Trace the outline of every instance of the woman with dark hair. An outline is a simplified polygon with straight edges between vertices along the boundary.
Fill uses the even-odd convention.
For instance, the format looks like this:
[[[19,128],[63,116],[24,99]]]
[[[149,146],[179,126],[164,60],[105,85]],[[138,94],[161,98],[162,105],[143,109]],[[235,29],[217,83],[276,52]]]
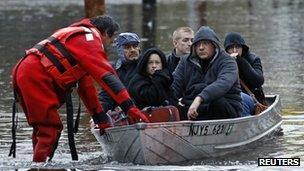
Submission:
[[[160,50],[156,48],[151,48],[145,51],[137,67],[137,73],[132,79],[129,84],[128,89],[135,102],[141,109],[148,106],[155,106],[168,105],[168,100],[170,96],[170,86],[172,82],[172,77],[168,69],[165,54]]]

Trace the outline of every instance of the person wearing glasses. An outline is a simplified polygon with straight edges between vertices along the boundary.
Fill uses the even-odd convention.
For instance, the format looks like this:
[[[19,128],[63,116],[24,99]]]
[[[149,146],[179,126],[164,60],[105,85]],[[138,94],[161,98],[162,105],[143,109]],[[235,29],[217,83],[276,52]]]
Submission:
[[[255,54],[251,52],[249,47],[246,43],[243,37],[240,33],[234,32],[230,32],[225,36],[224,45],[225,49],[228,54],[236,60],[238,66],[240,79],[250,90],[255,96],[256,99],[261,103],[265,105],[266,104],[265,99],[265,97],[262,86],[264,83],[264,78],[262,65],[260,57]],[[246,98],[246,95],[243,95],[248,101],[251,107],[249,108],[252,108],[252,103],[250,99]],[[249,94],[242,85],[241,85],[243,94],[244,93]],[[244,102],[244,97],[243,100]]]

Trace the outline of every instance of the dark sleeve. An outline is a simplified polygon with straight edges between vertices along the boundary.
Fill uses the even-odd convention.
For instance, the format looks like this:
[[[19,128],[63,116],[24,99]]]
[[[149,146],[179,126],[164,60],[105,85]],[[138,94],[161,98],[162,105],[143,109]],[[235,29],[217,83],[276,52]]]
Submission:
[[[88,75],[83,76],[78,82],[78,86],[77,91],[82,101],[88,110],[88,112],[92,115],[94,115],[101,112],[102,110],[100,103],[98,102],[97,91],[93,83],[93,79]]]
[[[155,71],[155,72],[152,77],[152,82],[155,84],[160,85],[159,89],[160,88],[165,88],[165,90],[168,90],[169,88],[172,83],[172,76],[169,70],[167,69],[161,69],[163,70],[159,70]]]
[[[217,72],[216,80],[210,84],[205,87],[199,95],[201,97],[204,99],[204,103],[208,103],[217,99],[224,96],[234,85],[237,81],[239,76],[238,75],[238,69],[235,60],[229,57],[220,57],[222,58],[218,60],[218,64],[213,64],[213,66],[208,69],[212,70],[216,70]]]
[[[178,63],[178,61],[176,61],[176,60],[172,54],[171,54],[167,57],[167,61],[169,72],[172,74],[173,73]]]
[[[178,99],[182,97],[183,91],[185,88],[185,74],[187,73],[184,73],[186,63],[186,59],[182,59],[177,66],[174,72],[173,73],[173,82],[170,88],[171,88],[172,95],[172,99],[171,100],[173,104],[176,104],[178,100]]]
[[[257,88],[262,86],[264,82],[264,78],[263,73],[262,66],[260,58],[255,56],[256,57],[251,57],[253,58],[253,62],[251,64],[243,57],[238,57],[237,60],[236,59],[238,65],[240,77],[248,86],[253,88]]]
[[[158,72],[154,74],[152,78],[142,76],[137,74],[136,76],[132,78],[128,87],[128,88],[133,99],[135,100],[136,104],[142,108],[148,106],[158,106],[163,104],[163,103],[166,99],[168,95],[169,89],[171,83],[171,79],[169,73],[169,71],[158,71]]]
[[[99,101],[100,101],[105,112],[107,112],[109,110],[113,110],[117,105],[111,97],[103,90],[101,90],[99,94]]]

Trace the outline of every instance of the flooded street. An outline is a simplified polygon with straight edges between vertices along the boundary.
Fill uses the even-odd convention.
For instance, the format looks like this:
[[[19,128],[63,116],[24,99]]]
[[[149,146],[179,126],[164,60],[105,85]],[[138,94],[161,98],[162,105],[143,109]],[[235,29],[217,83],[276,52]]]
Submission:
[[[121,24],[121,32],[130,31],[138,33],[142,39],[142,50],[151,45],[157,46],[165,52],[170,53],[172,49],[171,40],[171,34],[178,26],[189,26],[196,30],[202,25],[209,25],[215,30],[222,42],[226,33],[230,31],[234,31],[242,33],[253,52],[260,56],[262,61],[265,79],[264,89],[266,94],[280,94],[283,110],[283,125],[284,135],[275,137],[264,142],[255,149],[249,149],[242,154],[238,154],[227,157],[197,161],[180,165],[164,166],[145,166],[108,162],[99,145],[89,130],[89,118],[82,112],[79,132],[75,135],[76,145],[79,155],[79,161],[72,161],[69,151],[66,128],[64,128],[59,144],[52,162],[41,165],[31,164],[32,156],[31,129],[27,124],[24,114],[19,109],[18,118],[17,143],[17,158],[8,157],[9,150],[11,143],[11,109],[13,97],[10,85],[10,74],[12,67],[24,54],[24,50],[29,48],[41,40],[47,37],[54,31],[84,17],[84,7],[83,0],[56,0],[52,1],[32,0],[0,0],[0,7],[0,151],[0,170],[20,170],[39,167],[90,170],[100,170],[105,169],[120,170],[124,169],[137,170],[227,170],[231,169],[248,170],[256,169],[261,170],[300,170],[304,169],[304,33],[304,1],[298,0],[239,0],[173,1],[158,0],[154,11],[146,10],[142,5],[141,0],[127,1],[123,0],[120,4],[113,0],[106,1],[108,14],[112,16]],[[257,167],[257,160],[264,157],[301,157],[301,167]],[[66,118],[64,108],[62,108],[61,117],[64,123]],[[110,59],[115,59],[115,54],[110,54]],[[148,30],[143,25],[150,23]],[[151,20],[156,21],[151,25]]]

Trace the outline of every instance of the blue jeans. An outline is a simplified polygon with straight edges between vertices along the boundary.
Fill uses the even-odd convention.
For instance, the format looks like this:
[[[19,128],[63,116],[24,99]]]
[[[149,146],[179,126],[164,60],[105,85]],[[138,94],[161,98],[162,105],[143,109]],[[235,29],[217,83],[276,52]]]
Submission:
[[[253,114],[255,109],[254,105],[254,101],[251,96],[248,95],[242,92],[241,93],[242,102],[243,110],[241,114],[241,117],[248,116],[249,116]]]

